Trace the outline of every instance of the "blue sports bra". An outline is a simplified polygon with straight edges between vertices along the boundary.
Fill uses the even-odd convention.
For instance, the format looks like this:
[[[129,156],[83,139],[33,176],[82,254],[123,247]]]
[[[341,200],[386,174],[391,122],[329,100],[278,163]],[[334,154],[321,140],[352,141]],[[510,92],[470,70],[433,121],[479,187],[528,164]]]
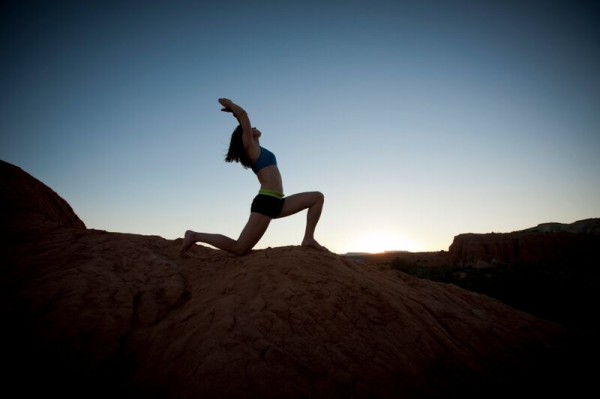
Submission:
[[[259,157],[255,163],[252,167],[252,169],[255,174],[262,169],[269,166],[277,165],[276,157],[272,152],[260,146],[261,151]]]

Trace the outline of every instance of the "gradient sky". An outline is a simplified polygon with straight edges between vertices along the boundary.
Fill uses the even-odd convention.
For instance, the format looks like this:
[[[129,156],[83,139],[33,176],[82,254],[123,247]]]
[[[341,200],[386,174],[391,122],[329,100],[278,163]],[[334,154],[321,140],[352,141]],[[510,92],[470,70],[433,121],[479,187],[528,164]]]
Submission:
[[[600,215],[600,41],[598,8],[579,1],[303,1],[130,2],[126,1],[8,1],[0,5],[0,158],[26,170],[66,199],[88,228],[178,238],[188,229],[237,236],[247,220],[251,201],[259,187],[253,172],[223,161],[235,122],[233,116],[219,111],[218,97],[228,97],[248,111],[252,124],[262,130],[261,144],[276,153],[287,194],[320,189],[327,197],[316,238],[333,252],[376,250],[445,251],[459,233],[511,232],[546,222],[568,223]],[[304,213],[274,222],[256,248],[299,244],[304,231]]]

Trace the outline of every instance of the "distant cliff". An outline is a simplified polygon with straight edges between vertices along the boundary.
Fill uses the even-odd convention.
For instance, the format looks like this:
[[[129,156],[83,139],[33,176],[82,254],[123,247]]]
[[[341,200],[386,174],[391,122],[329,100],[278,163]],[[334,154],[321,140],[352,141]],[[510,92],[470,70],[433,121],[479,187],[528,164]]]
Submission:
[[[596,218],[578,221],[571,224],[551,223],[541,224],[535,227],[510,233],[464,234],[456,236],[449,249],[449,257],[452,264],[458,266],[487,264],[491,266],[498,265],[546,265],[570,263],[590,263],[600,260],[600,219]]]

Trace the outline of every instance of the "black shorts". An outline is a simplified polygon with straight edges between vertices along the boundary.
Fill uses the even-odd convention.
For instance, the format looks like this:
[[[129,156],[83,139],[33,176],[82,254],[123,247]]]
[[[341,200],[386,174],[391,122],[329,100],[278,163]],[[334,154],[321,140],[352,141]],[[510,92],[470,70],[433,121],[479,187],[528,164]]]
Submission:
[[[269,195],[262,194],[258,194],[254,199],[251,206],[251,212],[255,212],[272,218],[276,218],[280,215],[283,208],[285,198],[279,198]]]

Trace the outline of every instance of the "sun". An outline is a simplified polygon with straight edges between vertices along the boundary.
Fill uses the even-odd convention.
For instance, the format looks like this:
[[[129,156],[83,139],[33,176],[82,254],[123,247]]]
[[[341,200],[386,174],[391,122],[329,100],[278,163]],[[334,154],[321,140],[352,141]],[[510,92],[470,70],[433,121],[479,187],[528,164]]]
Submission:
[[[415,245],[413,242],[404,236],[396,232],[383,230],[379,230],[375,231],[369,231],[358,236],[348,244],[348,252],[355,252],[378,253],[389,251],[414,251]]]

